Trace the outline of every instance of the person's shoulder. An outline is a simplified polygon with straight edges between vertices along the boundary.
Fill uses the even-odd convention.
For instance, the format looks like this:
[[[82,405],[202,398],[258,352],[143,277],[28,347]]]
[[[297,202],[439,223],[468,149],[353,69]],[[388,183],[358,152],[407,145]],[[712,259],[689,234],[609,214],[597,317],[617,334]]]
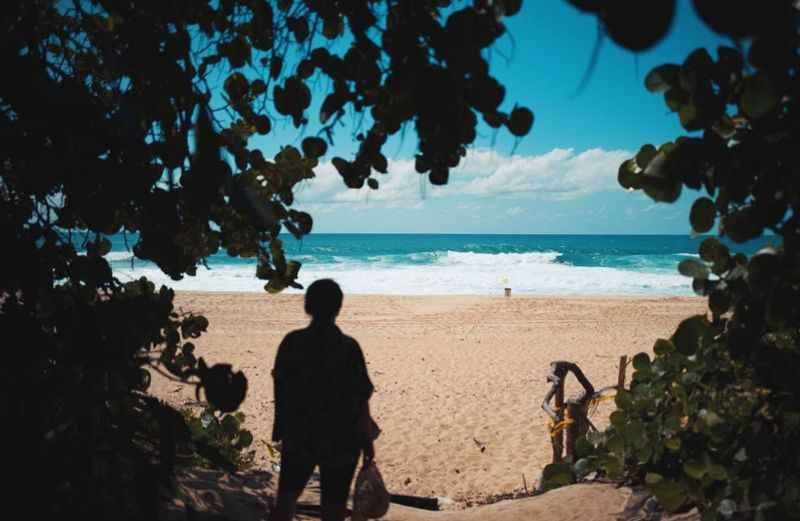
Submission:
[[[302,328],[291,331],[285,335],[284,339],[282,344],[289,346],[295,344],[302,344],[308,335],[307,328]]]
[[[360,345],[356,339],[342,332],[342,340],[344,345],[351,349],[356,349],[360,350]]]

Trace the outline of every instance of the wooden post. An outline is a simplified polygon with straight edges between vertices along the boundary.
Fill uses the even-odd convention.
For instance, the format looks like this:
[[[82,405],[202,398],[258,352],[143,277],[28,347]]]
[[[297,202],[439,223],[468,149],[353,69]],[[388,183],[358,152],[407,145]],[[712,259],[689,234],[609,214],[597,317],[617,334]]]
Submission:
[[[587,416],[588,402],[596,395],[595,390],[580,368],[576,364],[565,361],[556,361],[551,363],[550,371],[547,380],[551,385],[542,402],[542,407],[549,416],[549,420],[553,427],[550,432],[553,449],[553,463],[557,463],[563,460],[564,444],[564,431],[567,431],[567,455],[571,454],[577,438],[587,432],[590,425]],[[565,410],[564,389],[565,378],[570,371],[574,374],[583,387],[582,393],[576,397],[570,400],[571,411]],[[571,424],[564,430],[563,425],[565,417],[579,420],[576,425]],[[555,397],[555,403],[550,407],[550,401]]]
[[[623,354],[620,358],[618,378],[617,390],[623,390],[625,387],[626,376],[627,360],[627,356]]]
[[[567,418],[573,421],[565,427],[566,434],[565,457],[573,456],[576,441],[579,437],[584,435],[588,432],[587,409],[586,402],[582,400],[571,400],[567,401]]]
[[[557,419],[555,423],[559,423],[564,420],[565,415],[564,400],[564,378],[561,378],[556,390],[555,397],[555,401],[554,405]],[[553,463],[557,463],[562,460],[563,446],[563,429],[557,432],[552,439],[553,453]]]

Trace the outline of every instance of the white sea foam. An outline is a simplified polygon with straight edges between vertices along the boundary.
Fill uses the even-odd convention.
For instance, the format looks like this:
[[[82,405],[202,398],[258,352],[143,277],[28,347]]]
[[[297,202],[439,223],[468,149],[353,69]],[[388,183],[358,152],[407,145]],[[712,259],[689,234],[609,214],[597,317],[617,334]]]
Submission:
[[[107,261],[112,262],[127,261],[134,257],[134,253],[127,251],[112,251],[103,256]],[[85,251],[80,251],[79,254],[84,255],[88,253]]]
[[[108,253],[105,257],[108,261],[112,262],[119,261],[125,261],[129,260],[134,257],[132,252],[124,251],[113,251]]]
[[[514,294],[581,295],[691,295],[690,280],[675,273],[627,270],[605,267],[581,267],[557,262],[560,252],[500,253],[496,254],[446,251],[436,253],[434,262],[427,264],[396,263],[384,258],[370,262],[360,261],[345,257],[337,257],[329,264],[305,264],[300,271],[299,282],[305,286],[317,278],[331,277],[338,281],[347,294],[501,294],[504,287],[512,287]],[[156,282],[169,285],[177,289],[213,291],[262,291],[264,282],[255,278],[255,266],[239,265],[215,265],[209,270],[198,267],[198,275],[174,282],[152,265],[137,266],[134,270],[118,267],[114,272],[122,281],[145,276]]]

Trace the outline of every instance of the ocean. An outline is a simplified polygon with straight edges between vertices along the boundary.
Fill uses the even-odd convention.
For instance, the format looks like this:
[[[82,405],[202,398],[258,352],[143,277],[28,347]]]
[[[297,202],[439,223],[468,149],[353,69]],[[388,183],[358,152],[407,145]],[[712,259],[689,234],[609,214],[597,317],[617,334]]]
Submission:
[[[682,259],[697,257],[697,249],[703,238],[684,235],[490,235],[398,234],[311,234],[299,242],[290,236],[283,237],[287,258],[302,262],[298,281],[304,285],[323,277],[336,279],[347,294],[386,294],[439,295],[447,294],[500,295],[505,287],[512,287],[512,294],[541,295],[595,295],[692,296],[691,280],[677,273],[677,265]],[[199,266],[197,276],[186,276],[182,281],[173,281],[151,263],[134,258],[122,236],[113,236],[112,252],[107,255],[116,277],[124,281],[146,276],[158,284],[165,284],[180,290],[262,292],[264,282],[255,278],[255,260],[234,258],[222,252],[208,259],[208,269]],[[751,254],[770,241],[770,236],[744,245],[728,244],[732,252]],[[129,234],[127,244],[131,247],[137,240]]]

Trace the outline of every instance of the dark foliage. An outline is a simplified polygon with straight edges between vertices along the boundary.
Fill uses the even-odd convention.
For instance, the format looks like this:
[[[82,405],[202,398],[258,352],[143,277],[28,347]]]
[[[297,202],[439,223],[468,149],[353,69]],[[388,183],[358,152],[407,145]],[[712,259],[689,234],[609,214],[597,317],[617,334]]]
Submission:
[[[225,363],[209,367],[195,354],[193,342],[208,326],[207,319],[174,309],[172,291],[144,280],[122,283],[113,276],[107,258],[110,234],[135,232],[134,256],[152,261],[174,280],[193,275],[206,258],[222,249],[231,255],[257,259],[256,275],[272,293],[294,285],[301,264],[285,259],[278,233],[284,229],[299,238],[312,231],[312,216],[293,207],[295,186],[310,177],[332,141],[335,126],[348,111],[364,119],[358,152],[353,159],[332,159],[347,186],[378,188],[373,172],[386,173],[388,163],[381,149],[388,137],[413,123],[418,136],[417,168],[436,184],[444,184],[474,138],[479,117],[520,137],[528,133],[534,120],[531,111],[517,106],[501,112],[506,90],[490,73],[483,51],[506,32],[501,18],[519,11],[520,0],[484,1],[452,6],[448,0],[391,1],[185,0],[155,2],[130,0],[9,0],[0,13],[0,137],[0,238],[6,263],[0,274],[0,316],[5,352],[0,374],[0,410],[10,441],[12,482],[39,495],[32,518],[69,514],[82,518],[155,518],[159,491],[169,487],[175,461],[185,449],[223,465],[248,445],[232,415],[246,395],[247,379]],[[152,370],[198,387],[227,436],[199,437],[196,423],[147,395]],[[249,142],[253,135],[269,135],[276,119],[290,120],[295,127],[308,128],[314,85],[330,85],[320,96],[319,133],[304,139],[300,149],[287,145],[271,160]]]
[[[697,13],[714,30],[733,39],[737,46],[717,48],[716,59],[703,48],[692,52],[682,64],[666,64],[653,69],[644,80],[648,91],[660,93],[686,130],[693,133],[657,147],[646,145],[619,169],[619,183],[628,190],[642,190],[655,201],[675,202],[684,187],[706,192],[691,206],[690,223],[696,233],[707,233],[718,221],[720,234],[738,244],[772,231],[776,243],[750,257],[734,254],[717,237],[704,238],[699,247],[700,260],[684,260],[677,269],[692,278],[695,291],[708,298],[710,320],[700,315],[683,320],[671,338],[656,341],[653,358],[642,352],[632,360],[635,369],[631,390],[618,393],[610,428],[582,439],[575,463],[548,467],[546,474],[551,486],[569,482],[594,470],[647,485],[669,511],[698,506],[704,519],[800,519],[800,377],[800,181],[798,97],[800,65],[797,3],[789,1],[728,3],[694,0]],[[611,17],[610,2],[574,2]],[[611,35],[619,43],[644,41],[637,34],[617,36]],[[648,30],[649,22],[625,30]],[[651,25],[662,28],[667,16]]]

